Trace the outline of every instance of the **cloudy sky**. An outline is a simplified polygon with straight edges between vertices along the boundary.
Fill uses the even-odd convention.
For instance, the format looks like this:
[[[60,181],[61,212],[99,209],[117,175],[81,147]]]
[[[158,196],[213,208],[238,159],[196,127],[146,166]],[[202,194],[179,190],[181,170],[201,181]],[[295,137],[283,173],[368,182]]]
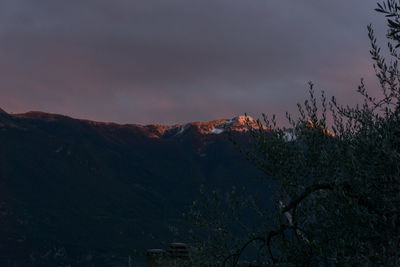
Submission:
[[[385,19],[374,11],[376,1],[370,0],[145,0],[0,0],[0,107],[11,113],[16,113],[37,110],[95,120],[145,124],[154,123],[170,124],[174,123],[229,118],[246,112],[256,117],[263,112],[281,114],[287,111],[295,112],[297,103],[306,97],[308,80],[312,80],[317,88],[337,97],[342,103],[349,104],[357,102],[358,97],[355,91],[361,77],[365,78],[372,92],[376,86],[372,71],[366,27],[371,22],[375,27],[379,38],[384,38]]]

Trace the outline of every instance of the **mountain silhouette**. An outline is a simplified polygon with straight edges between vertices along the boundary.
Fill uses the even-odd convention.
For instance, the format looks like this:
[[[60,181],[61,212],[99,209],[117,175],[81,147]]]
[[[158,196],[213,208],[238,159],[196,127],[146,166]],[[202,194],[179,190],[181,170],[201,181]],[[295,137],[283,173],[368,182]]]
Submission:
[[[239,143],[246,144],[248,139],[246,123],[258,127],[252,118],[241,116],[231,119],[189,123],[170,126],[105,123],[76,119],[65,116],[40,112],[31,112],[20,114],[8,114],[0,109],[0,266],[99,266],[126,266],[128,255],[132,255],[134,249],[142,250],[165,246],[174,239],[168,228],[172,226],[184,229],[188,225],[182,218],[182,213],[198,195],[200,185],[223,192],[230,189],[232,185],[257,189],[257,182],[252,178],[261,176],[259,172],[249,163],[228,138],[227,131]]]

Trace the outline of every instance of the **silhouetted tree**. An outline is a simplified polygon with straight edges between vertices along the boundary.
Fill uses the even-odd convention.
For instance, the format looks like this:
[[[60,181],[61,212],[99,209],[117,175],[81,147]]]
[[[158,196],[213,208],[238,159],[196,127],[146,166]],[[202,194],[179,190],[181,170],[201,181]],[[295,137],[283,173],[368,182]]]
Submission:
[[[204,193],[204,199],[195,202],[191,214],[195,226],[199,226],[202,230],[193,235],[194,245],[191,265],[203,265],[208,262],[218,262],[224,266],[235,266],[245,251],[251,247],[256,250],[259,264],[281,264],[287,266],[318,266],[322,265],[367,266],[400,266],[400,78],[398,63],[400,42],[400,1],[389,0],[379,4],[376,10],[388,17],[388,46],[391,62],[386,61],[377,43],[372,26],[368,25],[368,34],[371,45],[370,53],[374,62],[373,66],[380,85],[381,96],[376,98],[369,95],[362,79],[358,91],[364,102],[354,107],[338,105],[334,97],[327,102],[323,92],[319,102],[314,95],[313,86],[310,82],[310,98],[298,106],[300,116],[295,120],[287,113],[289,128],[278,128],[275,119],[263,115],[263,124],[269,128],[265,130],[259,120],[259,128],[249,127],[252,138],[252,149],[244,151],[245,155],[277,185],[276,210],[273,222],[251,226],[245,224],[242,215],[250,210],[265,223],[271,211],[261,207],[255,199],[234,190],[225,197]],[[233,224],[239,225],[240,238],[231,229]],[[327,116],[332,117],[332,123],[327,123]]]

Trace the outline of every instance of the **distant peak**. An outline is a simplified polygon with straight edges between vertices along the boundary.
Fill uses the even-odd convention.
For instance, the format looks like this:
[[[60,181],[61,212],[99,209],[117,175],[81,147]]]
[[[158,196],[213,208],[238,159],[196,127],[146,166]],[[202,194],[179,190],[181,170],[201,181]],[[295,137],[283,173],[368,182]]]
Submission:
[[[236,132],[246,132],[250,129],[248,128],[253,128],[255,129],[259,127],[257,120],[247,115],[240,115],[229,120],[225,120],[221,123],[217,124],[215,124],[209,133],[214,134],[220,134],[224,132],[225,130],[229,129]],[[265,129],[268,129],[264,126],[261,126]]]
[[[7,112],[0,108],[0,114],[9,114]]]
[[[242,116],[238,116],[233,119],[234,120],[238,123],[241,124],[246,124],[247,122],[252,123],[256,122],[256,120],[250,116],[246,115],[240,115]]]

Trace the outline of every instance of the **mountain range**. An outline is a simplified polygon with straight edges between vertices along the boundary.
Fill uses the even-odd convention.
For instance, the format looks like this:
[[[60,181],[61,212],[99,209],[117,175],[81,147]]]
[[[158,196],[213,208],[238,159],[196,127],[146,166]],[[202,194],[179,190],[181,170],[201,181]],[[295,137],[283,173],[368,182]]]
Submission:
[[[260,191],[256,179],[262,174],[250,164],[229,139],[229,136],[240,144],[248,144],[248,125],[257,127],[255,120],[245,116],[206,122],[197,122],[168,126],[107,123],[76,119],[61,115],[38,112],[31,112],[20,114],[9,114],[0,108],[0,266],[126,266],[128,256],[133,254],[134,249],[141,251],[151,248],[165,247],[175,239],[169,230],[170,225],[184,229],[188,227],[181,215],[199,195],[200,185],[223,192],[234,186],[244,186]]]

